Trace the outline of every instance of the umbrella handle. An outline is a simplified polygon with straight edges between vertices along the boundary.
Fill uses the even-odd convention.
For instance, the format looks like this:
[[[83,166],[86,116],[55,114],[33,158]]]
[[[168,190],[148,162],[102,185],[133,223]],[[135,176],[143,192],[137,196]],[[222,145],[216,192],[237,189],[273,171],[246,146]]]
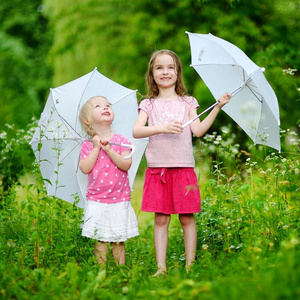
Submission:
[[[194,121],[200,117],[202,115],[213,108],[219,103],[217,102],[215,103],[206,109],[195,117],[182,125],[183,129],[184,128],[189,125]]]
[[[125,161],[126,160],[130,159],[133,155],[135,151],[135,146],[133,145],[126,144],[120,143],[122,144],[116,143],[108,143],[111,145],[116,145],[129,148],[131,149],[131,153],[129,155],[125,156],[124,157]]]

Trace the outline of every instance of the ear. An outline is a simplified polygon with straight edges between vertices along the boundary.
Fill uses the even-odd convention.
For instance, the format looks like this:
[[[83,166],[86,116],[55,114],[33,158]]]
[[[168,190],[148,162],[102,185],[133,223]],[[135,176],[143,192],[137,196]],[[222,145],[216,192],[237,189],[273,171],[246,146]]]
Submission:
[[[83,120],[86,125],[90,125],[88,120],[86,119]]]

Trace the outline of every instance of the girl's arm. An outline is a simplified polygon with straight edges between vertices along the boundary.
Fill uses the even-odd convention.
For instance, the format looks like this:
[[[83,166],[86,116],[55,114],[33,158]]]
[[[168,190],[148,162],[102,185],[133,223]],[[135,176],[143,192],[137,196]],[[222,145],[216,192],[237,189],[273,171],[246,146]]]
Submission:
[[[163,124],[152,126],[146,126],[147,120],[148,120],[148,116],[146,112],[142,110],[140,110],[139,115],[135,123],[133,130],[133,137],[136,138],[141,138],[148,137],[154,135],[163,133],[168,134],[179,134],[183,131],[182,126],[182,122],[178,121],[173,121],[167,124]]]
[[[128,171],[128,170],[131,166],[132,160],[130,159],[125,160],[123,157],[128,155],[130,154],[130,150],[122,151],[121,155],[116,152],[112,150],[107,140],[101,140],[99,136],[95,135],[97,136],[94,136],[92,141],[94,147],[87,157],[85,159],[81,159],[79,163],[79,166],[81,170],[84,174],[87,174],[91,172],[97,160],[101,148],[105,151],[117,167],[123,171]]]
[[[108,143],[108,141],[102,141],[103,145],[102,147],[105,152],[107,153],[110,158],[119,169],[126,172],[127,171],[128,171],[131,166],[132,162],[132,158],[124,160],[124,156],[126,156],[130,154],[130,150],[123,151],[121,154],[119,154],[111,149],[111,147]]]
[[[190,125],[191,130],[196,137],[202,137],[209,129],[212,125],[221,109],[224,105],[228,103],[231,96],[228,92],[218,99],[219,104],[214,107],[213,109],[205,119],[204,119],[201,123],[199,118],[194,121]],[[194,108],[190,113],[190,119],[192,119],[197,116],[197,112]]]
[[[94,147],[93,149],[85,159],[81,159],[79,163],[79,166],[81,170],[84,174],[89,174],[92,170],[97,160],[99,154],[100,148],[101,147]]]

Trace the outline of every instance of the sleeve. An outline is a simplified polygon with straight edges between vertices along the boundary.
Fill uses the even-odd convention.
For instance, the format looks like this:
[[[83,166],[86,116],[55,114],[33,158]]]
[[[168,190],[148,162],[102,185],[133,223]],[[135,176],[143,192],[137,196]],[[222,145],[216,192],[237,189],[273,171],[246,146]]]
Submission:
[[[141,110],[145,111],[149,116],[149,107],[151,104],[150,100],[148,99],[146,99],[144,100],[140,103],[138,110],[140,111]]]
[[[190,97],[190,111],[194,109],[198,109],[200,107],[198,102],[194,97]]]
[[[92,148],[89,141],[83,141],[82,145],[81,146],[80,155],[80,159],[85,159],[89,154],[91,152]]]

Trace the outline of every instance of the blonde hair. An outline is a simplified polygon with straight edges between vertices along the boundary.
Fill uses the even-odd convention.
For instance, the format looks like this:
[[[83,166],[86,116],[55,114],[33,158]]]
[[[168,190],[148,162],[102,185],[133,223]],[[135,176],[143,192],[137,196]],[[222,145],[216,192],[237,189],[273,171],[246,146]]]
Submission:
[[[151,57],[148,66],[148,70],[146,75],[147,89],[147,95],[146,97],[150,99],[156,98],[159,94],[159,89],[155,81],[154,80],[153,71],[155,59],[160,55],[162,54],[166,54],[170,55],[173,59],[175,64],[177,79],[175,87],[175,91],[178,96],[182,97],[184,96],[186,92],[186,88],[183,81],[182,65],[180,59],[176,53],[170,50],[164,49],[154,52]]]
[[[79,114],[79,119],[82,129],[86,132],[89,137],[93,138],[96,134],[92,126],[91,113],[93,106],[92,104],[93,100],[94,100],[99,97],[103,98],[107,100],[107,98],[103,96],[94,96],[87,100],[86,102],[82,107]]]

